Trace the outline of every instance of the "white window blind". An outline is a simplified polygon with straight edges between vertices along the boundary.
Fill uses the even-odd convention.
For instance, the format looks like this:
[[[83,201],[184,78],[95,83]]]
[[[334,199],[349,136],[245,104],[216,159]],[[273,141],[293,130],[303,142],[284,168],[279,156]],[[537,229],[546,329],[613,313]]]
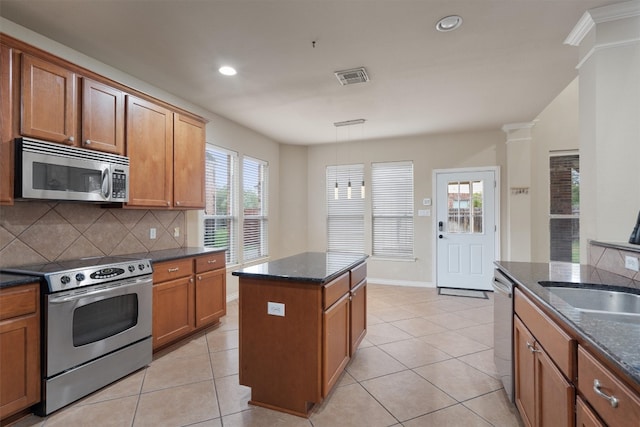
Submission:
[[[204,246],[214,248],[226,248],[226,263],[233,264],[238,263],[237,254],[237,231],[238,227],[236,202],[237,196],[237,185],[236,181],[237,171],[237,157],[236,153],[207,144],[205,166],[205,189],[206,197],[204,217]]]
[[[412,162],[385,162],[385,163],[372,163],[372,178],[371,182],[372,204],[373,248],[372,252],[374,256],[394,258],[413,258],[413,252],[413,166]]]
[[[364,198],[362,198],[361,188],[363,181],[364,166],[360,164],[350,165],[328,166],[326,172],[326,180],[328,251],[364,253]],[[348,197],[349,181],[351,185],[351,198]],[[335,197],[336,182],[338,186],[338,198]]]
[[[263,161],[247,157],[243,157],[243,162],[243,237],[243,261],[245,262],[268,256],[268,196],[267,192],[268,164]]]

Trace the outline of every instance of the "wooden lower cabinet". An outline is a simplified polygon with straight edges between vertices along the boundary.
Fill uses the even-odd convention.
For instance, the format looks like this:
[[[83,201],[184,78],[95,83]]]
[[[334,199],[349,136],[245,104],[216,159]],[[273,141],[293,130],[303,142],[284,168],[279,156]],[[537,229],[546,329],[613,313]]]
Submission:
[[[602,420],[609,426],[624,427],[638,427],[640,423],[640,395],[629,387],[614,373],[585,348],[579,345],[578,350],[578,388],[581,394]]]
[[[0,420],[21,411],[40,401],[40,318],[39,283],[34,283],[0,290]]]
[[[587,404],[578,396],[576,399],[576,427],[605,427],[605,426]]]
[[[350,294],[346,293],[336,302],[329,308],[323,312],[323,367],[322,396],[326,397],[339,378],[342,372],[350,359]]]
[[[563,375],[518,317],[514,318],[514,349],[515,371],[515,397],[516,405],[526,426],[546,426],[550,427],[574,425],[574,409],[575,389]]]
[[[173,342],[194,330],[195,326],[194,307],[194,282],[193,277],[189,276],[153,285],[153,349],[158,348]]]
[[[225,268],[220,270],[210,271],[196,275],[195,286],[195,299],[196,303],[195,312],[195,320],[197,328],[217,322],[220,318],[226,314],[226,288],[225,284],[226,272]]]
[[[366,280],[362,280],[356,287],[352,288],[350,294],[350,357],[354,354],[357,348],[364,338],[366,334],[367,314],[367,284]]]
[[[226,314],[226,282],[225,251],[194,257],[190,257],[154,263],[153,308],[153,349],[156,350],[176,342],[195,331],[216,323],[220,318]]]

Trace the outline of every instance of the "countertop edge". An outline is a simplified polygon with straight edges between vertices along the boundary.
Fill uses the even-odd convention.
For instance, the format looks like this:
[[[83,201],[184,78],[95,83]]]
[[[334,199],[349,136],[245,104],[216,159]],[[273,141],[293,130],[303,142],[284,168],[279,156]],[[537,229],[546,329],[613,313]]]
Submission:
[[[40,278],[35,276],[21,275],[9,273],[0,273],[0,289],[4,289],[33,283],[40,283]]]
[[[590,240],[589,242],[591,245],[622,250],[640,253],[640,245],[635,245],[630,243],[622,242],[610,242]]]

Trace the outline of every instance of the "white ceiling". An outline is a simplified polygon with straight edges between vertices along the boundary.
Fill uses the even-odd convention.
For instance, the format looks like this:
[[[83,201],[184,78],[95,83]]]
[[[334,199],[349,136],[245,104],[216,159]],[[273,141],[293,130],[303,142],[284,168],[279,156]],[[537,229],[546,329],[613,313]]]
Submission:
[[[364,118],[367,123],[348,133],[349,140],[385,138],[420,134],[499,129],[505,124],[532,120],[576,76],[577,48],[562,44],[585,10],[616,1],[592,0],[139,0],[0,0],[0,15],[10,20],[280,142],[302,145],[342,141],[345,137],[334,128],[333,122]],[[332,72],[365,65],[371,82],[341,87]],[[463,27],[449,34],[435,31],[437,19],[453,14],[463,16]],[[239,71],[236,77],[224,77],[216,71],[223,64],[231,64]]]

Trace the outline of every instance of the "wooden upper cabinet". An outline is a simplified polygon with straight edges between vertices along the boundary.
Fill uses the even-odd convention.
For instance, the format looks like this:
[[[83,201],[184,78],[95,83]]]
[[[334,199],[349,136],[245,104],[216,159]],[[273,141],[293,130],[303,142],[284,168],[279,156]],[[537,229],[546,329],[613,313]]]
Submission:
[[[77,145],[76,137],[77,125],[76,74],[64,68],[24,53],[21,56],[22,68],[21,91],[22,109],[20,129],[22,135],[70,145]]]
[[[173,171],[173,113],[167,109],[151,102],[127,95],[126,114],[126,153],[130,160],[130,189],[128,206],[137,207],[172,207]]]
[[[0,204],[13,204],[13,173],[14,169],[13,160],[13,118],[12,103],[13,99],[12,58],[12,49],[4,45],[0,45]]]
[[[86,148],[122,155],[124,154],[124,127],[125,105],[125,96],[123,92],[112,87],[87,78],[83,78],[82,85],[82,140],[81,145]]]
[[[205,124],[196,120],[174,112],[174,148],[173,152],[174,186],[174,206],[178,208],[205,208],[205,187]]]

